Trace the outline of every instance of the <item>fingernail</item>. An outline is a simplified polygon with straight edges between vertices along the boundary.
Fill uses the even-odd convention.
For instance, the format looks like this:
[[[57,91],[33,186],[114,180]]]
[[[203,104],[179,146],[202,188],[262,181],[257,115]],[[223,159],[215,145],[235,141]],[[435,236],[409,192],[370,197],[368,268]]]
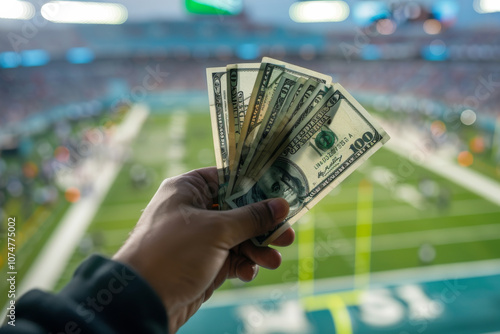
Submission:
[[[285,218],[288,213],[289,207],[287,201],[281,198],[277,198],[268,202],[268,205],[273,215],[273,218],[276,220],[280,219],[281,220]]]
[[[255,279],[258,273],[257,263],[256,265],[255,263],[252,267],[253,272],[252,279],[252,280]]]

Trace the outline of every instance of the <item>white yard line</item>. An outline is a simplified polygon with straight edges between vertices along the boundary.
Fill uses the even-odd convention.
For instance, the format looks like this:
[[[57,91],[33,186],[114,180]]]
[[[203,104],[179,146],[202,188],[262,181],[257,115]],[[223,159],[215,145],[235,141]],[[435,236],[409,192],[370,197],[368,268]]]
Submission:
[[[384,128],[390,130],[391,140],[384,146],[389,150],[407,159],[412,163],[427,169],[441,176],[500,206],[500,184],[496,181],[472,170],[458,165],[436,152],[429,150],[425,147],[426,138],[418,134],[407,129],[404,130],[393,127],[384,122]]]
[[[185,142],[187,123],[187,116],[185,111],[180,110],[173,113],[172,117],[167,129],[167,144],[166,157],[167,163],[166,176],[171,177],[186,172],[186,167],[183,162],[186,153]]]
[[[491,204],[487,209],[480,205],[485,203],[483,199],[469,199],[465,200],[456,200],[452,203],[458,204],[456,209],[450,210],[451,212],[434,210],[434,214],[422,213],[419,217],[408,212],[408,206],[404,205],[396,205],[389,207],[374,207],[374,224],[380,224],[398,222],[407,222],[418,223],[423,220],[440,218],[444,214],[446,218],[455,217],[471,216],[485,214],[498,213],[500,216],[500,207],[495,207]],[[347,210],[337,210],[329,212],[316,213],[317,217],[316,229],[325,229],[332,228],[332,224],[339,226],[355,226],[355,221],[346,219],[342,217],[349,216],[355,217],[356,213],[356,209],[349,209]],[[474,209],[469,208],[475,205]],[[327,217],[329,219],[322,219]],[[399,214],[401,211],[403,214]]]
[[[101,203],[115,179],[122,165],[121,159],[108,159],[102,164],[97,164],[91,157],[82,168],[89,168],[89,174],[95,176],[93,190],[90,195],[82,198],[68,209],[58,226],[42,249],[37,258],[22,281],[18,290],[20,295],[29,290],[35,288],[46,290],[51,290],[57,282],[73,253],[87,229]],[[148,107],[141,105],[136,105],[130,111],[124,120],[118,127],[110,143],[110,148],[114,151],[124,149],[139,132],[149,113]]]
[[[485,224],[483,225],[477,225],[429,230],[377,235],[371,237],[372,243],[372,252],[417,248],[425,243],[429,243],[434,246],[466,243],[479,241],[496,240],[500,240],[500,225],[496,224]],[[317,259],[349,254],[354,256],[354,251],[351,247],[337,248],[331,246],[329,241],[322,244],[316,241],[315,244],[318,250],[318,254],[314,257]],[[296,260],[298,255],[296,250],[298,246],[292,245],[282,251],[286,260]],[[352,238],[343,239],[343,244],[347,244],[354,245],[357,239]]]
[[[500,274],[500,259],[437,265],[385,271],[381,272],[373,272],[370,276],[370,288],[382,287],[390,285],[411,284],[444,280],[451,280],[496,275]],[[280,298],[297,298],[299,291],[297,282],[291,282],[255,287],[251,287],[221,291],[216,291],[212,297],[203,307],[208,308],[240,303],[255,302],[256,300],[269,299],[276,295]],[[345,290],[352,290],[354,285],[354,275],[320,279],[315,280],[315,284],[314,289],[316,294],[328,293]]]

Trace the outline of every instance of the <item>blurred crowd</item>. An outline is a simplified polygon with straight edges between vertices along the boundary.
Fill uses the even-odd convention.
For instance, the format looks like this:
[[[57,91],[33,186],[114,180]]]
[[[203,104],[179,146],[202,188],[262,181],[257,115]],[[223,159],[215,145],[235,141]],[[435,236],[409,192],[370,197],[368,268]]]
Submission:
[[[428,62],[424,61],[402,62],[395,61],[389,62],[363,62],[359,61],[351,66],[339,66],[331,65],[333,73],[338,75],[340,83],[355,90],[374,92],[386,95],[391,95],[438,101],[448,105],[473,109],[481,115],[488,115],[495,119],[500,113],[500,69],[497,63],[491,62]]]
[[[7,214],[11,216],[17,216],[21,226],[27,222],[38,207],[54,208],[60,201],[75,202],[92,191],[93,179],[86,174],[82,164],[89,158],[104,155],[108,159],[112,156],[111,152],[106,151],[109,135],[123,112],[124,108],[117,108],[113,110],[100,110],[98,114],[78,119],[61,119],[51,124],[43,132],[17,136],[3,146],[0,155],[0,218]],[[1,224],[0,233],[5,226]]]
[[[69,105],[87,101],[138,99],[147,98],[147,94],[165,91],[190,90],[206,90],[205,68],[213,66],[219,66],[242,61],[236,58],[220,59],[182,59],[157,56],[155,57],[140,57],[122,60],[103,60],[83,65],[73,65],[60,62],[41,67],[9,69],[0,70],[0,130],[10,123],[25,119],[29,114],[43,112],[55,107]],[[402,61],[348,61],[322,57],[306,60],[299,57],[285,57],[284,60],[333,75],[334,81],[339,82],[349,90],[379,93],[387,95],[409,96],[421,99],[434,100],[450,105],[471,108],[480,114],[495,117],[499,114],[500,96],[500,70],[496,62],[430,62],[422,60]]]

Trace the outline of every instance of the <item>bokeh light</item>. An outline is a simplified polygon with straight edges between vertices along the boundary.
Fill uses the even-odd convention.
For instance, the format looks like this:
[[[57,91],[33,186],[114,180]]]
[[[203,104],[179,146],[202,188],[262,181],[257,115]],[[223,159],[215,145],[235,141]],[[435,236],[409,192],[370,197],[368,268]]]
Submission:
[[[260,53],[259,48],[259,46],[253,43],[244,43],[246,44],[242,44],[238,47],[236,52],[238,57],[244,60],[252,60],[258,58]]]
[[[29,19],[33,18],[35,13],[35,9],[33,5],[29,2],[25,1],[9,0],[2,0],[0,3],[0,18],[5,19],[30,20]]]
[[[442,121],[438,120],[431,122],[431,132],[434,137],[441,137],[446,131],[446,126]]]
[[[457,19],[458,14],[460,9],[460,5],[457,1],[453,0],[441,0],[435,2],[432,7],[432,12],[435,18],[441,22],[448,26],[452,25]]]
[[[443,41],[439,39],[435,39],[430,43],[429,48],[431,53],[436,56],[440,56],[446,53],[446,49],[447,49],[446,45]]]
[[[70,63],[75,64],[84,64],[92,62],[94,60],[95,56],[92,50],[86,47],[76,47],[69,49],[66,54],[66,58]]]
[[[489,13],[500,12],[500,1],[496,0],[474,0],[473,6],[476,12],[477,12],[481,14]]]
[[[126,7],[120,4],[116,3],[83,2],[77,1],[50,1],[42,6],[41,11],[42,16],[47,20],[56,23],[98,24],[122,24],[128,19],[128,13]]]
[[[457,162],[458,160],[459,165],[466,167],[468,167],[473,164],[474,159],[472,153],[471,153],[468,151],[463,151],[458,154]]]
[[[440,33],[442,29],[442,25],[441,24],[438,20],[434,19],[427,19],[423,24],[423,28],[426,33],[430,35],[440,34],[438,33]]]
[[[13,68],[18,67],[21,63],[21,57],[18,53],[11,51],[6,51],[8,52],[4,52],[0,53],[0,67],[5,68]]]
[[[50,56],[48,52],[42,49],[34,49],[32,50],[25,50],[21,52],[21,64],[26,67],[40,66],[45,65],[50,61]]]
[[[385,18],[390,15],[388,5],[382,2],[374,1],[364,1],[360,2],[353,3],[353,13],[352,18],[358,25],[365,26],[369,25],[378,19]]]
[[[460,116],[460,119],[463,124],[468,126],[474,124],[476,120],[477,117],[475,112],[474,111],[470,109],[467,109],[463,111]]]
[[[470,140],[469,145],[470,150],[474,153],[480,153],[484,152],[485,148],[485,142],[484,138],[480,136],[476,136]]]
[[[379,20],[376,24],[376,28],[377,32],[383,35],[390,35],[394,33],[396,29],[396,24],[393,20],[389,19],[381,19],[383,20]]]
[[[415,19],[419,18],[422,13],[422,12],[421,8],[419,4],[414,2],[410,2],[406,4],[404,8],[404,13],[407,19],[411,19],[415,20]]]
[[[6,189],[9,194],[14,197],[18,197],[22,195],[24,190],[23,184],[21,182],[18,178],[12,178],[7,184]]]
[[[38,173],[38,168],[36,164],[30,161],[28,162],[26,162],[23,166],[23,172],[24,176],[31,179],[35,177]]]
[[[80,200],[80,191],[78,188],[74,187],[70,187],[68,188],[67,188],[64,195],[65,195],[65,199],[69,202],[74,203]]]
[[[54,151],[54,157],[60,162],[65,162],[69,161],[70,153],[67,147],[63,146],[58,146]]]
[[[418,253],[419,258],[421,262],[426,264],[430,263],[434,260],[436,256],[436,252],[435,247],[428,243],[425,243],[419,248]]]
[[[349,7],[347,3],[343,1],[305,1],[301,2],[296,2],[291,5],[289,11],[290,18],[294,21],[299,23],[316,22],[337,22],[344,21],[349,15]]]

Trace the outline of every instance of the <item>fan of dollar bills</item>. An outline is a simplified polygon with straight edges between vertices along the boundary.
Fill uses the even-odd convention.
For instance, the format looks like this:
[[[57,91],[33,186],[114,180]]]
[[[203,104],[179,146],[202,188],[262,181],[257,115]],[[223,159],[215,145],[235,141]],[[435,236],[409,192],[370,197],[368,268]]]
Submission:
[[[339,83],[332,83],[330,76],[267,57],[260,63],[237,64],[207,69],[208,88],[212,128],[219,182],[219,208],[223,210],[242,206],[268,198],[283,197],[290,203],[290,211],[286,219],[274,230],[252,240],[257,245],[266,246],[301,217],[383,145],[390,138],[387,134],[358,102]]]

